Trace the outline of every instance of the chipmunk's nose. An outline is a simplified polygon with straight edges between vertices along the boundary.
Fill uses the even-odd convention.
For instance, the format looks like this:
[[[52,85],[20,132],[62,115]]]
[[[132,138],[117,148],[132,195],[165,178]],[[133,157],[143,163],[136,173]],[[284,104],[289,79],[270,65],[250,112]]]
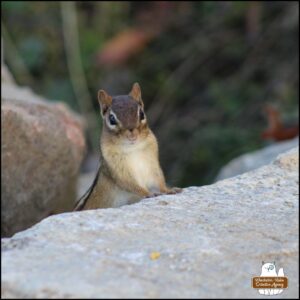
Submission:
[[[127,134],[126,134],[128,139],[131,141],[133,141],[137,139],[138,131],[134,128],[128,128]]]

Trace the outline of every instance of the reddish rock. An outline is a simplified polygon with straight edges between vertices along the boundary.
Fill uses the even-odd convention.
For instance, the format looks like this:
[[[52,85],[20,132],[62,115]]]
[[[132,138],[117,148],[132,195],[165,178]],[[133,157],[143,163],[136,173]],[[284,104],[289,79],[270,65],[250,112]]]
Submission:
[[[1,147],[1,157],[2,167],[1,178],[2,186],[1,197],[2,217],[1,232],[2,236],[9,236],[21,230],[28,228],[50,214],[71,210],[76,197],[76,184],[80,166],[85,149],[85,143],[83,131],[83,121],[62,103],[48,103],[35,95],[29,90],[6,83],[2,85],[1,124],[1,132],[2,136]]]

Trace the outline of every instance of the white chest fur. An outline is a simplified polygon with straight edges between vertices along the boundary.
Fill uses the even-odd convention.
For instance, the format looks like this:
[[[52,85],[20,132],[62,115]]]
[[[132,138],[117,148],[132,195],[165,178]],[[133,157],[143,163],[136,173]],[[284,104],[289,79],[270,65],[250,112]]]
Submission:
[[[138,184],[140,186],[146,188],[151,191],[154,190],[152,189],[157,190],[158,188],[158,179],[156,175],[157,175],[155,171],[156,169],[156,163],[148,157],[147,156],[147,151],[145,152],[141,151],[137,151],[132,153],[128,154],[127,159],[126,158],[127,162],[130,172],[135,180]]]
[[[136,145],[132,145],[126,148],[126,152],[125,154],[127,167],[130,172],[131,176],[132,176],[139,186],[143,187],[153,192],[159,190],[159,180],[157,172],[159,167],[158,162],[154,159],[153,154],[148,152],[145,144],[141,143]]]

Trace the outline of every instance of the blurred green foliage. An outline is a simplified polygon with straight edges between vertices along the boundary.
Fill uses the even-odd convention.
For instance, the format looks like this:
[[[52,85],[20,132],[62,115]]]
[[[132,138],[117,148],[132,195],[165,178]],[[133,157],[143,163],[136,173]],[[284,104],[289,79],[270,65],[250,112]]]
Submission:
[[[269,103],[276,105],[286,120],[298,120],[299,79],[298,75],[299,55],[298,33],[299,29],[298,2],[203,1],[199,2],[130,2],[82,1],[75,4],[77,27],[73,29],[79,36],[80,56],[88,91],[92,98],[93,116],[97,121],[97,128],[90,128],[90,139],[97,141],[101,124],[96,96],[98,89],[103,88],[114,95],[128,93],[133,82],[138,81],[141,85],[149,121],[153,130],[159,139],[161,160],[169,182],[181,186],[209,184],[214,179],[221,166],[238,155],[261,147],[268,142],[261,140],[261,133],[267,125],[263,112],[264,104]],[[65,44],[61,2],[42,2],[2,1],[2,36],[4,40],[5,58],[19,85],[29,85],[38,93],[50,99],[61,100],[86,117],[79,104],[70,75]],[[153,26],[161,29],[141,50],[120,64],[114,65],[99,63],[99,55],[109,41],[127,28],[145,28]],[[21,67],[19,61],[23,62],[25,67]]]

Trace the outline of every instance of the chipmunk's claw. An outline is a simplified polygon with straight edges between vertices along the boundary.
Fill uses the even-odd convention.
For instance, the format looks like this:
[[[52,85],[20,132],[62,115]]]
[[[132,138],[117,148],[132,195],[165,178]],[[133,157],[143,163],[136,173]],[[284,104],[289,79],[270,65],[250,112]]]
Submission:
[[[160,196],[164,194],[161,193],[153,193],[148,196],[146,196],[146,198],[150,198]]]
[[[163,195],[174,194],[180,193],[184,190],[182,188],[174,187],[167,190],[168,191],[160,192],[155,192],[145,197],[146,198],[150,198],[159,196]]]
[[[182,188],[174,187],[170,189],[167,193],[168,194],[175,194],[180,193],[184,190]]]

